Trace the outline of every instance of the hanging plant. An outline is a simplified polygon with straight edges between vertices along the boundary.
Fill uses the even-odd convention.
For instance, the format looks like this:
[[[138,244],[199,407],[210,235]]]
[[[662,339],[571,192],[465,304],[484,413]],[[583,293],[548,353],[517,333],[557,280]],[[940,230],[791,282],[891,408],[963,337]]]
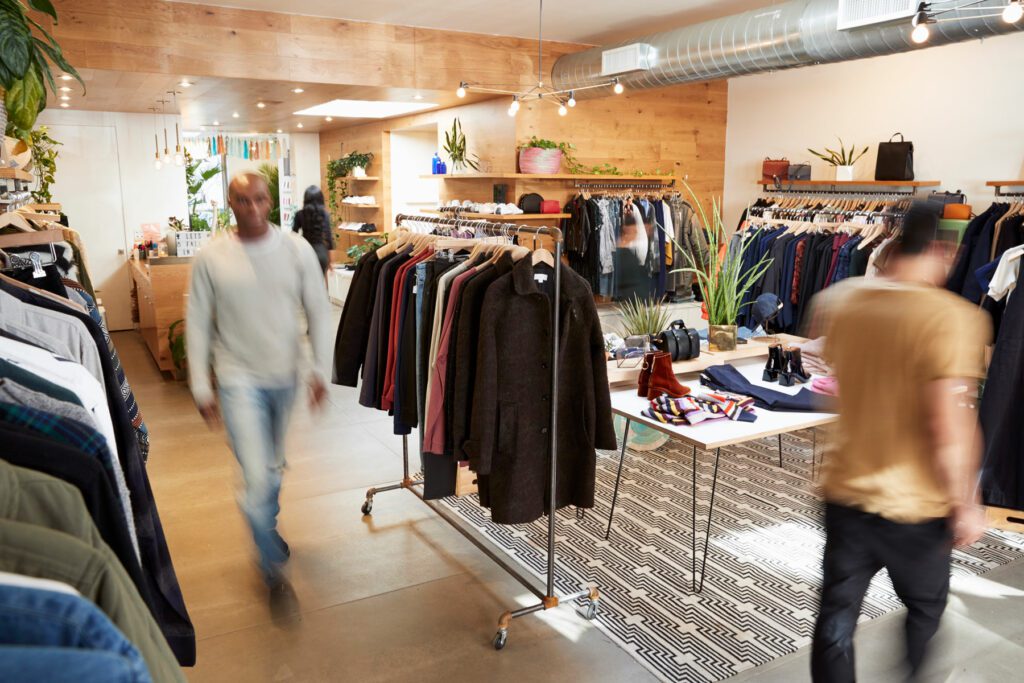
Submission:
[[[339,208],[339,190],[341,198],[347,197],[347,181],[343,179],[348,177],[355,167],[367,168],[374,158],[374,154],[370,152],[364,153],[354,151],[337,160],[329,160],[326,167],[326,181],[328,193],[328,204],[333,218],[337,219]]]
[[[44,124],[31,132],[31,143],[32,157],[38,188],[30,193],[36,203],[49,203],[53,200],[49,187],[55,182],[56,160],[59,155],[57,147],[63,144],[50,137],[47,128]]]
[[[468,167],[474,170],[479,170],[478,161],[480,160],[474,155],[470,155],[467,150],[467,144],[466,137],[462,130],[461,124],[458,118],[454,118],[453,125],[451,131],[445,131],[445,144],[443,148],[446,153],[452,162],[453,167],[453,171],[458,171]]]
[[[0,0],[0,89],[3,95],[3,104],[0,108],[0,122],[4,122],[5,133],[30,143],[32,129],[39,113],[46,107],[46,87],[56,94],[58,90],[51,69],[51,62],[65,73],[71,75],[84,87],[84,83],[77,71],[66,61],[60,47],[46,29],[28,15],[26,9],[43,12],[57,22],[56,10],[50,0]]]

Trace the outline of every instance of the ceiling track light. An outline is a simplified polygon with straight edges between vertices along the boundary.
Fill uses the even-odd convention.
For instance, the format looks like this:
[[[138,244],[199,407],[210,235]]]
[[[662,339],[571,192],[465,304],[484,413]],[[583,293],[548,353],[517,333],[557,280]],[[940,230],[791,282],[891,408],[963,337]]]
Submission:
[[[1002,10],[1001,17],[1005,23],[1016,23],[1024,17],[1024,2],[1021,0],[1013,0]]]

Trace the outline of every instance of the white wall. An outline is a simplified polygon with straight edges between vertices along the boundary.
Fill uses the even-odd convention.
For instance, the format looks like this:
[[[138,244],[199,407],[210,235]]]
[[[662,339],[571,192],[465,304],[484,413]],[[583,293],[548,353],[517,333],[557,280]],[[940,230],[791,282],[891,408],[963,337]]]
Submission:
[[[110,178],[110,182],[120,185],[124,208],[124,217],[122,225],[110,227],[123,230],[130,246],[142,224],[157,223],[166,228],[168,217],[187,218],[187,199],[183,167],[166,166],[158,172],[154,167],[154,121],[157,126],[161,151],[163,147],[163,129],[159,119],[147,114],[139,114],[46,109],[39,117],[39,124],[81,126],[86,134],[89,127],[113,126],[116,132],[120,178]],[[64,192],[76,192],[74,179],[61,177],[59,157],[57,163],[57,180]],[[169,149],[174,153],[174,124],[176,117],[167,115]],[[67,199],[55,195],[54,201],[66,203]],[[69,216],[69,220],[74,224],[75,216]]]
[[[295,203],[301,207],[303,193],[309,185],[321,185],[320,149],[319,134],[309,133],[297,134],[293,133],[289,135],[292,154],[292,173],[296,178],[294,191]]]
[[[436,180],[421,177],[429,173],[432,156],[437,150],[437,131],[392,131],[390,140],[391,200],[393,214],[415,214],[423,210],[436,208],[440,200],[440,185]],[[358,184],[354,192],[359,192]]]
[[[725,186],[725,227],[734,227],[743,208],[757,197],[761,162],[765,156],[812,162],[812,179],[833,179],[833,170],[823,162],[812,159],[806,148],[833,147],[839,134],[847,144],[870,145],[870,151],[855,166],[855,179],[873,179],[877,144],[899,130],[915,145],[915,178],[922,180],[942,180],[942,189],[963,189],[973,205],[986,208],[993,198],[992,188],[984,187],[985,180],[1024,178],[1024,88],[1021,84],[1020,67],[1024,62],[1024,36],[1012,35],[877,58],[748,76],[729,80]]]

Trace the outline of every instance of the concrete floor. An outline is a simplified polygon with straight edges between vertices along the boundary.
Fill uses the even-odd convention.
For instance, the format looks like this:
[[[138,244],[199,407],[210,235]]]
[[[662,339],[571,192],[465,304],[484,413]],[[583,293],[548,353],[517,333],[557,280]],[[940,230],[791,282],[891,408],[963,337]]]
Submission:
[[[272,614],[253,560],[251,541],[232,494],[237,469],[222,432],[210,432],[197,415],[185,384],[163,380],[139,335],[119,332],[113,336],[151,434],[150,477],[182,589],[197,632],[198,664],[186,672],[190,681],[617,681],[654,680],[641,665],[568,607],[514,621],[507,648],[498,654],[490,644],[500,612],[535,601],[525,589],[409,492],[380,493],[370,519],[358,512],[367,487],[397,480],[401,475],[401,442],[381,413],[357,406],[355,389],[331,387],[329,408],[319,417],[298,408],[289,438],[289,465],[282,496],[281,531],[292,547],[289,575],[297,600],[286,615]],[[1018,563],[957,585],[932,681],[1019,681],[1024,663],[1024,620],[1020,619],[1024,564]],[[902,614],[896,613],[861,626],[858,635],[860,678],[866,681],[897,680]],[[788,682],[809,680],[806,649],[733,679]]]

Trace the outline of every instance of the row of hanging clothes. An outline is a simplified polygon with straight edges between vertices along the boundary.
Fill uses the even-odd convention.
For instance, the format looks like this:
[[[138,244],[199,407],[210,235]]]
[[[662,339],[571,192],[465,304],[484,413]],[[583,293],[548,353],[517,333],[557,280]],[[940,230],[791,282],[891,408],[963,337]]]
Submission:
[[[550,429],[552,404],[557,394],[557,506],[593,507],[597,448],[615,448],[603,338],[593,295],[587,281],[566,267],[556,276],[554,256],[542,245],[532,251],[515,243],[533,243],[532,228],[505,227],[496,236],[486,221],[439,220],[432,235],[401,231],[397,239],[358,261],[337,333],[333,382],[360,388],[360,403],[392,414],[396,435],[420,428],[425,499],[437,499],[454,494],[457,468],[461,462],[476,473],[480,504],[490,509],[493,522],[513,525],[532,521],[549,512],[547,485],[551,453]],[[558,359],[553,358],[553,301],[559,300]]]
[[[615,300],[646,299],[688,300],[692,295],[692,276],[680,270],[691,266],[686,254],[702,267],[708,263],[708,241],[693,206],[678,192],[658,193],[627,192],[597,193],[582,191],[567,202],[563,211],[571,216],[562,220],[569,266],[587,281],[596,295]]]
[[[53,221],[59,217],[29,210],[0,214],[0,646],[0,680],[13,680],[31,671],[33,679],[51,680],[68,671],[100,671],[96,680],[184,681],[179,665],[195,664],[195,633],[180,590],[145,467],[149,443],[145,426],[89,283],[85,254],[77,233]]]
[[[740,272],[748,272],[765,258],[767,267],[745,292],[737,324],[754,329],[752,304],[761,294],[772,293],[779,297],[783,307],[771,325],[773,332],[796,333],[801,330],[813,296],[829,286],[848,277],[877,275],[884,272],[902,218],[909,203],[909,199],[897,197],[807,196],[760,197],[744,211],[738,229],[729,242],[728,250],[742,255]]]

